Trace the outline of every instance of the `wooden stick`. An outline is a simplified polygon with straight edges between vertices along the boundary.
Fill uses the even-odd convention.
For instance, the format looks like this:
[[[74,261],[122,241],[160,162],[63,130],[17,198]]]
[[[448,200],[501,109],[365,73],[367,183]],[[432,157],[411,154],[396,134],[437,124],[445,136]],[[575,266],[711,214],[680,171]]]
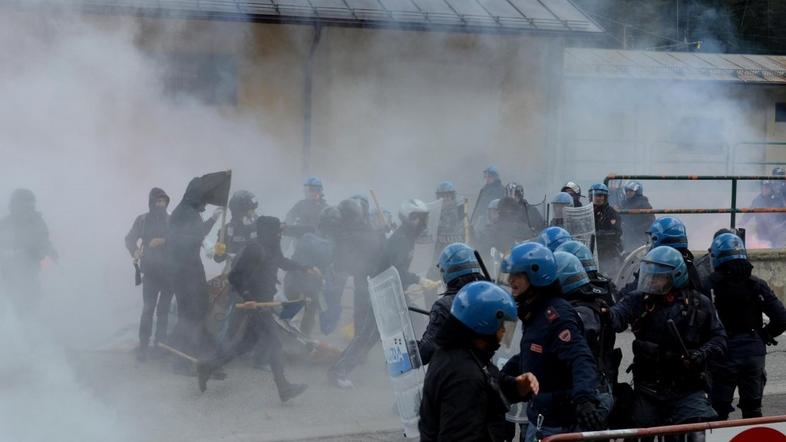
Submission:
[[[239,303],[235,304],[235,308],[240,309],[250,310],[261,309],[269,309],[283,306],[291,304],[295,304],[302,303],[307,304],[312,301],[309,299],[300,299],[300,300],[277,302],[251,302]]]
[[[378,214],[379,221],[381,225],[381,226],[390,227],[387,225],[387,221],[385,218],[382,208],[374,191],[374,190],[370,189],[369,192],[370,196],[371,196],[377,210]]]
[[[199,361],[195,358],[172,347],[164,343],[158,342],[157,346],[173,354],[189,361],[195,364]]]

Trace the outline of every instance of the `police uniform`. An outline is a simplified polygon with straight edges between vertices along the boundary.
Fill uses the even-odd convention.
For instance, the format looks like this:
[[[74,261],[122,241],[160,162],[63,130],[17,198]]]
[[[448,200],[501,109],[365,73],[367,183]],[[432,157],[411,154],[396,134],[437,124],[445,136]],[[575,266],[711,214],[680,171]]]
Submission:
[[[531,312],[523,321],[523,333],[520,345],[520,353],[509,360],[502,371],[512,376],[527,372],[534,374],[539,382],[541,392],[528,403],[527,416],[531,424],[528,430],[528,441],[537,429],[535,424],[542,415],[542,425],[540,429],[544,435],[556,434],[576,426],[575,404],[582,400],[597,400],[598,373],[593,355],[584,337],[582,323],[575,309],[565,299],[554,297],[534,301],[531,307]]]
[[[595,230],[596,228],[598,257],[601,269],[610,269],[616,272],[619,265],[623,250],[622,243],[622,222],[617,212],[607,203],[600,206],[594,206]]]
[[[669,332],[668,319],[673,320],[688,351],[701,351],[706,360],[723,357],[726,347],[726,334],[713,305],[707,297],[691,289],[683,289],[666,295],[655,296],[637,292],[631,293],[610,309],[612,325],[616,332],[622,332],[630,324],[635,337],[633,344],[634,361],[632,366],[635,396],[631,417],[633,427],[646,427],[706,421],[716,417],[707,395],[706,367],[702,365],[686,368],[684,360],[684,351],[674,335]]]
[[[786,308],[773,293],[766,282],[754,276],[734,276],[715,271],[705,281],[706,293],[712,297],[721,320],[726,328],[728,347],[725,359],[711,361],[712,385],[711,399],[720,419],[725,420],[732,409],[731,405],[735,388],[739,389],[740,398],[739,403],[743,418],[760,417],[763,391],[766,380],[765,364],[766,352],[765,344],[772,343],[772,338],[786,331]],[[771,321],[763,328],[762,313],[766,314]]]

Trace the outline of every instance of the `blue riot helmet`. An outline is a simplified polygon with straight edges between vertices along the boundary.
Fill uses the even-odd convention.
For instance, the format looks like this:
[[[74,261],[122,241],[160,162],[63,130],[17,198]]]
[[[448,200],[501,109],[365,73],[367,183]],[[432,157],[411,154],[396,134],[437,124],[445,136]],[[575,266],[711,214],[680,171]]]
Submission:
[[[499,172],[496,166],[492,165],[491,165],[484,169],[483,174],[484,178],[494,178],[499,179]]]
[[[592,253],[586,245],[578,241],[571,240],[563,243],[554,251],[557,252],[564,252],[571,253],[579,259],[586,272],[597,272],[598,270],[597,264]]]
[[[510,253],[503,261],[501,267],[501,273],[514,274],[522,273],[526,274],[530,284],[536,287],[546,287],[554,283],[557,279],[557,265],[552,252],[546,247],[540,244],[533,242],[523,242],[513,247]]]
[[[729,233],[723,233],[715,238],[712,242],[710,250],[710,257],[713,268],[716,269],[724,263],[735,260],[747,260],[748,258],[745,246],[741,238],[735,234]]]
[[[663,295],[668,293],[673,289],[680,289],[686,286],[689,280],[688,269],[680,252],[673,248],[668,246],[658,246],[648,252],[646,256],[642,259],[639,269],[638,291],[649,294],[658,295]]]
[[[624,189],[626,193],[628,192],[632,192],[637,196],[642,196],[643,194],[643,187],[640,182],[634,181],[630,181],[625,184]]]
[[[609,194],[609,190],[606,185],[601,183],[591,185],[589,192],[589,197],[600,196],[607,196],[607,198]]]
[[[540,241],[537,241],[548,247],[552,252],[556,250],[557,247],[563,243],[572,239],[571,235],[563,227],[552,226],[543,230],[539,236]]]
[[[577,257],[567,252],[560,252],[558,251],[553,254],[557,264],[557,271],[562,293],[567,294],[591,282],[583,266]]]
[[[452,281],[459,277],[471,274],[482,274],[482,271],[473,249],[464,243],[452,243],[444,248],[440,255],[437,266],[441,273],[443,282],[447,285]]]
[[[566,192],[559,192],[553,196],[550,202],[553,206],[555,204],[568,205],[572,205],[573,201],[572,197]]]
[[[321,179],[317,177],[314,176],[306,178],[304,182],[304,194],[307,199],[317,199],[322,197],[323,191],[323,185]]]
[[[436,191],[436,196],[440,199],[443,195],[450,194],[455,194],[456,191],[453,182],[449,181],[443,181],[438,184]]]
[[[667,216],[656,219],[647,232],[650,238],[650,249],[660,246],[666,245],[678,249],[688,249],[688,244],[687,233],[684,224],[678,218]]]
[[[503,325],[504,321],[516,321],[516,305],[511,295],[495,284],[485,281],[477,281],[468,284],[461,288],[454,299],[451,308],[451,314],[463,324],[479,335],[495,335]]]

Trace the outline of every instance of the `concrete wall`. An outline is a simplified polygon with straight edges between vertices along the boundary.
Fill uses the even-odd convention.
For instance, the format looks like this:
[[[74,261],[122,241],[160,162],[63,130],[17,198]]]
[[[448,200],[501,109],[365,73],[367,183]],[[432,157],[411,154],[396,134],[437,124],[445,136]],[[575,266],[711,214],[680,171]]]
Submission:
[[[562,41],[554,37],[473,35],[452,33],[340,28],[324,28],[314,57],[313,72],[312,138],[310,170],[303,171],[304,90],[305,64],[315,29],[305,26],[193,21],[145,20],[137,42],[143,50],[159,53],[195,53],[230,54],[238,61],[238,105],[223,110],[230,117],[255,119],[260,129],[275,140],[281,152],[279,169],[292,176],[287,185],[296,188],[305,172],[321,176],[329,185],[331,194],[343,197],[372,188],[381,189],[381,198],[391,205],[414,195],[430,199],[438,181],[454,179],[460,192],[473,196],[482,183],[481,171],[490,163],[501,167],[504,181],[521,181],[539,201],[547,190],[544,178],[554,169],[554,138]]]

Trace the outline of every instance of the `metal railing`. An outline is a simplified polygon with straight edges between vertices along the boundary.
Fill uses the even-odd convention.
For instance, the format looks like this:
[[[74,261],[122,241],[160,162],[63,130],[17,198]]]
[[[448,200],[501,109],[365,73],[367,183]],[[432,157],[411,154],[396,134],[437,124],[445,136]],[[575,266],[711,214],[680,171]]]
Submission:
[[[706,431],[715,429],[730,428],[782,423],[786,422],[786,415],[777,416],[710,422],[644,428],[568,433],[546,437],[542,442],[568,442],[602,440],[613,440],[625,438],[655,437],[669,435],[675,435]]]
[[[687,209],[617,209],[618,214],[697,214],[730,213],[730,228],[736,228],[736,213],[786,213],[786,208],[737,208],[737,187],[738,181],[786,181],[786,176],[778,176],[760,175],[748,176],[726,175],[613,175],[609,175],[603,180],[606,185],[612,180],[639,180],[668,181],[731,181],[731,208]]]

